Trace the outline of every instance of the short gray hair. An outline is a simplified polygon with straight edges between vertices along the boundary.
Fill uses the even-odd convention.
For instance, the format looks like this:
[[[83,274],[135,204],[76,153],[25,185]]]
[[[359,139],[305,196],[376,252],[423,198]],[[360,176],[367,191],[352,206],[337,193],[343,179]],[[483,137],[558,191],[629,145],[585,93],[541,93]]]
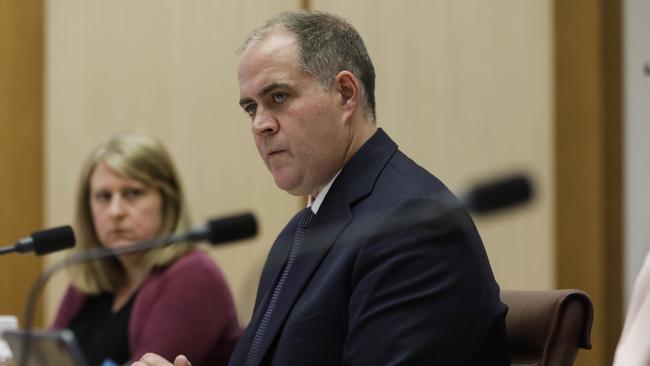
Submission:
[[[364,99],[364,110],[366,114],[372,121],[376,121],[376,109],[374,92],[375,86],[375,74],[374,67],[361,36],[349,22],[338,16],[323,12],[293,11],[281,12],[269,20],[262,26],[252,31],[238,50],[239,55],[254,42],[263,40],[271,30],[277,27],[295,36],[299,54],[299,63],[300,67],[315,77],[324,88],[330,87],[337,74],[342,71],[351,71],[361,82]]]

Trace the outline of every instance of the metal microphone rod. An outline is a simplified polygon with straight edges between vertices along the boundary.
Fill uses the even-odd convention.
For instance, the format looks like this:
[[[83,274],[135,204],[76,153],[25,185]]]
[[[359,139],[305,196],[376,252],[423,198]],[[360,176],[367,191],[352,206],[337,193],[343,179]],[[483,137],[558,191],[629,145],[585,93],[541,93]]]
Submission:
[[[65,258],[55,263],[40,274],[36,281],[32,286],[25,306],[22,349],[20,353],[19,366],[26,366],[29,352],[34,309],[39,295],[42,290],[51,276],[62,269],[77,264],[93,260],[122,255],[145,250],[157,247],[163,247],[181,241],[187,240],[193,234],[190,232],[177,235],[145,241],[139,242],[135,244],[116,248],[99,247],[88,251],[79,253]]]
[[[2,255],[10,253],[17,251],[17,249],[13,246],[6,246],[8,247],[4,247],[0,248],[0,255]]]

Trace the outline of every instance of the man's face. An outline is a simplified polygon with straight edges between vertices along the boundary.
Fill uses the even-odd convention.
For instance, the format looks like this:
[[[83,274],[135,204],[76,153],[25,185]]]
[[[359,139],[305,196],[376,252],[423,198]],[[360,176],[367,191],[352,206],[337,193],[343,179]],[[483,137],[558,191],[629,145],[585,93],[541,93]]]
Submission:
[[[341,109],[341,96],[333,90],[325,90],[312,75],[298,67],[298,51],[294,38],[288,33],[276,29],[263,40],[252,44],[242,54],[238,71],[240,91],[240,105],[250,116],[252,123],[251,128],[257,149],[279,188],[295,195],[303,195],[314,194],[327,183],[342,166],[351,138],[349,124],[346,124]]]

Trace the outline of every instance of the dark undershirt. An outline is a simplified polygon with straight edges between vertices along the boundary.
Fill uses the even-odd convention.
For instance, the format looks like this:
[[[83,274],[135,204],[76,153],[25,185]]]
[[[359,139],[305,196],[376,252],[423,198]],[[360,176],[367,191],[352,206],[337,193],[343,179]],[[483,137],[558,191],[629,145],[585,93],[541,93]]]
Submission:
[[[130,355],[128,335],[128,325],[134,296],[117,312],[112,311],[114,295],[107,293],[88,297],[81,309],[71,321],[69,327],[74,333],[77,340],[88,361],[90,366],[100,366],[107,358],[120,365],[130,361]]]

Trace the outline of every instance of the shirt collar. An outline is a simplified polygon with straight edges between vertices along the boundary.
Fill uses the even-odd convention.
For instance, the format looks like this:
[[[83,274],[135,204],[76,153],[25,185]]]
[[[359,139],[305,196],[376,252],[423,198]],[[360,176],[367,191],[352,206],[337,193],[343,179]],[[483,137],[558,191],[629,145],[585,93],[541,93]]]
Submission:
[[[308,202],[307,207],[310,207],[313,213],[317,214],[318,211],[327,194],[333,183],[340,173],[341,171],[340,169],[334,176],[320,191],[314,199],[310,194],[308,197]]]

